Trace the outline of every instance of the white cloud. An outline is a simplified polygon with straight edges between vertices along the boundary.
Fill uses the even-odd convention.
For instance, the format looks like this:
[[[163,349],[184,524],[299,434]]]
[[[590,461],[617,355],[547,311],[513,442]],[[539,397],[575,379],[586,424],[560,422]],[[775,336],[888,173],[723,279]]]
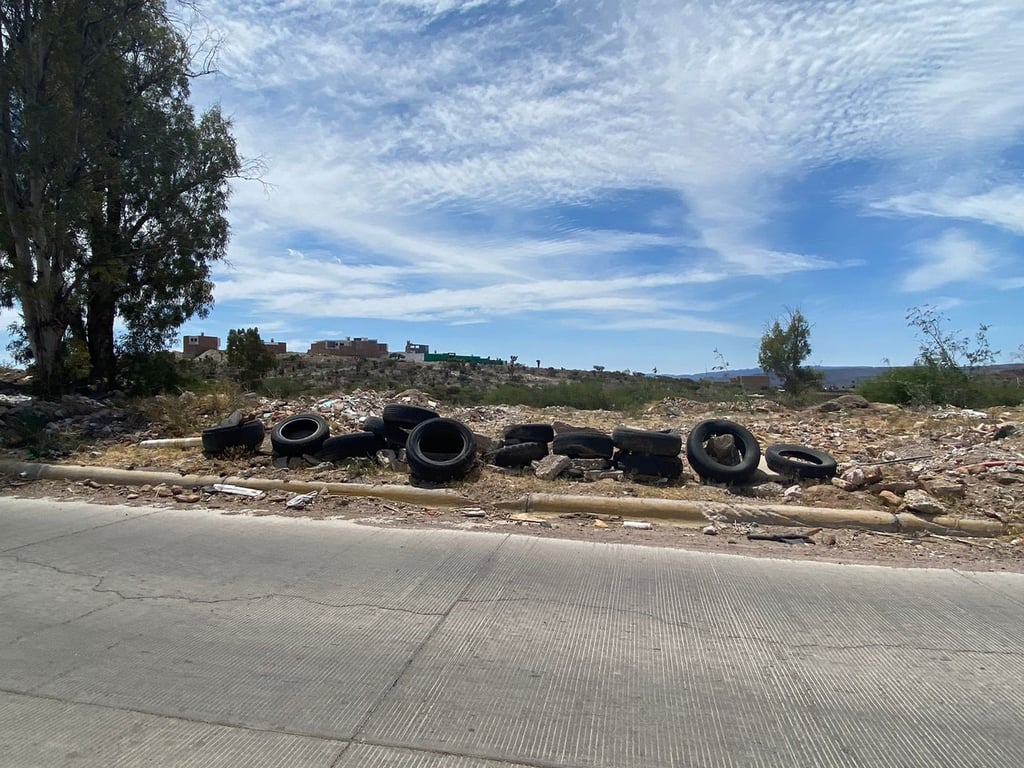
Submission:
[[[871,209],[889,215],[938,217],[980,222],[1019,234],[1024,234],[1024,185],[1000,185],[982,193],[960,194],[952,191],[922,192],[898,195],[869,204]]]
[[[644,275],[659,286],[656,301],[680,304],[693,284],[846,267],[823,255],[774,246],[763,229],[781,210],[780,188],[809,171],[843,161],[863,159],[932,167],[993,154],[1014,141],[1024,126],[1024,91],[1016,62],[1024,61],[1024,6],[1012,0],[965,0],[939,4],[860,0],[855,3],[795,3],[755,0],[714,3],[651,0],[510,5],[479,0],[305,1],[211,0],[203,9],[226,34],[219,80],[197,84],[200,98],[219,98],[235,119],[244,153],[267,156],[273,193],[241,184],[233,203],[232,267],[219,276],[217,300],[246,300],[278,312],[301,312],[310,295],[328,312],[361,317],[439,318],[462,323],[503,316],[514,306],[531,311],[598,311],[610,301],[632,307],[646,300]],[[621,190],[667,189],[682,200],[675,226],[695,233],[686,238],[601,228],[563,228],[538,214]],[[875,209],[983,220],[1020,232],[1019,188],[1000,188],[973,198],[893,197]],[[948,235],[923,249],[921,266],[905,276],[905,290],[922,290],[975,277],[989,262],[964,239]],[[304,254],[301,259],[280,256],[288,246]],[[659,249],[657,265],[646,263],[645,253]],[[672,224],[661,210],[658,228]]]
[[[942,286],[957,283],[983,282],[987,279],[995,260],[992,253],[957,230],[949,230],[939,238],[919,243],[918,250],[920,257],[918,265],[904,276],[901,286],[904,291],[915,292],[929,291]]]

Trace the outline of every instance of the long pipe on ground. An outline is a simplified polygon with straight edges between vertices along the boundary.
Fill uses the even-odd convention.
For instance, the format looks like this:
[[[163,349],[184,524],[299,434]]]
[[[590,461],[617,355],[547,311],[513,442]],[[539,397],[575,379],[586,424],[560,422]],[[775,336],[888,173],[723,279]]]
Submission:
[[[1006,526],[998,520],[966,518],[944,515],[924,517],[907,512],[890,512],[879,510],[823,508],[792,505],[758,505],[672,499],[654,499],[630,497],[607,497],[530,493],[517,500],[492,505],[500,509],[535,514],[601,513],[695,524],[711,521],[779,526],[864,529],[887,532],[926,532],[973,536],[1000,536],[1007,532]],[[0,460],[0,472],[26,479],[91,480],[114,485],[176,485],[195,488],[221,483],[262,490],[284,490],[297,492],[324,491],[328,494],[377,498],[441,508],[479,506],[476,502],[455,491],[446,489],[425,489],[402,485],[382,485],[178,474],[174,473],[75,465],[54,465]]]

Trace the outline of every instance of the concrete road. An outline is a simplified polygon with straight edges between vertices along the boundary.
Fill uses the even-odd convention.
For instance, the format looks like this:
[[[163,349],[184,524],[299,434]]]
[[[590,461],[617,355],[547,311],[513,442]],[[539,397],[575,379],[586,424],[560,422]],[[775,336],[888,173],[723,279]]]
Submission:
[[[345,522],[227,516],[200,510],[109,507],[0,498],[0,766],[298,766],[443,768],[737,766],[1024,766],[1024,576],[772,561],[640,547],[556,541],[501,534],[367,528]]]

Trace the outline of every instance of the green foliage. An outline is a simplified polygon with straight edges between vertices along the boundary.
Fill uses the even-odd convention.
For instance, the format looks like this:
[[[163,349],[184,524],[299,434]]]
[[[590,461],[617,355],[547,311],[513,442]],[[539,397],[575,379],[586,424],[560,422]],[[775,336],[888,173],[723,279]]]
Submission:
[[[973,338],[948,329],[948,319],[933,306],[908,309],[906,317],[909,326],[913,328],[921,346],[913,367],[891,369],[877,379],[865,383],[858,389],[864,397],[877,401],[916,405],[933,404],[947,404],[962,407],[982,407],[1020,402],[1019,387],[984,376],[980,369],[995,362],[995,353],[990,347],[987,337],[988,325],[980,324]]]
[[[118,359],[119,370],[123,386],[132,394],[140,396],[147,396],[193,388],[193,382],[171,352],[136,350],[122,353]]]
[[[3,3],[4,44],[0,53],[0,122],[7,126],[6,151],[0,154],[0,181],[6,191],[0,208],[0,303],[20,308],[36,380],[44,393],[55,394],[78,378],[68,339],[73,338],[87,349],[91,380],[112,385],[117,377],[117,352],[114,337],[115,320],[120,316],[136,349],[162,348],[185,319],[206,312],[212,300],[209,263],[224,256],[228,233],[225,212],[232,179],[245,172],[230,132],[230,122],[215,108],[197,118],[189,102],[189,82],[196,69],[187,33],[160,0],[54,0],[46,3]]]
[[[242,385],[250,387],[254,386],[276,366],[276,356],[266,348],[257,327],[245,329],[233,329],[228,332],[226,352],[228,364],[234,369],[235,377]]]
[[[1017,383],[978,375],[968,377],[961,372],[944,372],[924,366],[890,369],[878,377],[861,383],[857,388],[857,392],[869,400],[904,405],[953,404],[961,407],[982,408],[1002,405],[1007,406],[1016,406],[1024,402],[1024,387]]]
[[[329,388],[324,385],[315,385],[301,378],[283,376],[285,377],[268,377],[259,382],[257,391],[271,398],[287,400],[300,396],[312,396],[325,393]]]
[[[537,408],[552,406],[562,406],[585,410],[619,410],[634,411],[650,403],[669,397],[692,397],[696,391],[697,383],[687,380],[629,380],[621,382],[604,382],[599,379],[588,378],[583,380],[569,381],[551,385],[533,387],[517,383],[504,383],[494,389],[485,391],[463,388],[457,393],[448,391],[436,393],[460,404],[494,404],[525,405]]]
[[[784,327],[782,322],[777,318],[761,338],[758,361],[761,368],[767,373],[775,375],[780,380],[786,392],[795,398],[799,398],[808,390],[820,386],[822,374],[801,364],[811,355],[810,334],[810,325],[799,309],[788,311]]]

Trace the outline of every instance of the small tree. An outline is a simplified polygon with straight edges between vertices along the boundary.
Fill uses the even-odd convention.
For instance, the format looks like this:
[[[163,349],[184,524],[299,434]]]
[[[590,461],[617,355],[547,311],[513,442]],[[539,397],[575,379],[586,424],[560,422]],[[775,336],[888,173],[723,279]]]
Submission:
[[[809,389],[820,385],[822,377],[820,373],[802,364],[811,355],[810,336],[810,325],[799,309],[788,310],[788,316],[781,321],[777,317],[761,338],[758,361],[761,368],[767,373],[772,374],[780,379],[786,392],[797,399]]]
[[[227,359],[230,366],[235,369],[238,381],[246,386],[253,386],[275,367],[276,361],[274,354],[267,349],[260,336],[258,328],[234,329],[229,331],[227,342]]]
[[[914,365],[916,375],[908,377],[908,391],[912,401],[927,403],[947,403],[964,407],[973,400],[972,390],[980,368],[994,364],[997,353],[992,350],[987,339],[988,325],[980,324],[973,339],[948,329],[948,318],[932,305],[908,309],[906,317],[909,326],[914,328],[919,342],[919,353]]]

